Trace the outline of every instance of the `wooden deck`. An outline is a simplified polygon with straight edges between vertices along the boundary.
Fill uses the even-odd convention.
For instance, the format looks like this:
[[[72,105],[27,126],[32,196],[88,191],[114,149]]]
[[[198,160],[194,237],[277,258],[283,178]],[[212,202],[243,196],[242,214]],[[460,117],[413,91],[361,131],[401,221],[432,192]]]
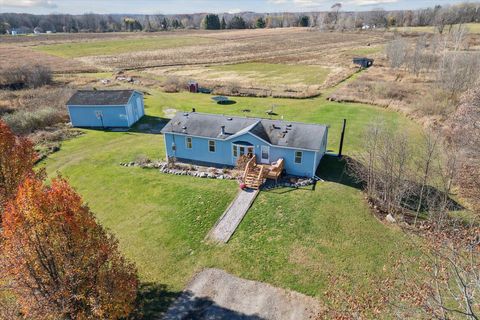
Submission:
[[[284,161],[282,158],[278,159],[274,165],[262,164],[257,163],[256,155],[253,156],[247,163],[245,167],[243,178],[245,185],[249,188],[258,190],[267,178],[268,179],[278,180],[284,168]]]

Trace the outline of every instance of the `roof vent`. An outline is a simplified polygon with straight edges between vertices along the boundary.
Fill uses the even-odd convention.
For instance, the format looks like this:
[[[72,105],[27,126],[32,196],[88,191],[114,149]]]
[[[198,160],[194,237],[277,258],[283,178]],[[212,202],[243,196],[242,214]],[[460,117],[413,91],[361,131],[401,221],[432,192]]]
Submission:
[[[286,130],[281,133],[286,134],[289,132]]]
[[[227,118],[228,121],[232,121],[234,119],[230,117]]]
[[[286,126],[287,128],[291,128],[292,126],[292,124],[287,124]]]
[[[183,126],[182,129],[185,130],[188,128],[185,126]]]
[[[188,117],[189,113],[187,112],[186,111],[183,115],[187,117]]]

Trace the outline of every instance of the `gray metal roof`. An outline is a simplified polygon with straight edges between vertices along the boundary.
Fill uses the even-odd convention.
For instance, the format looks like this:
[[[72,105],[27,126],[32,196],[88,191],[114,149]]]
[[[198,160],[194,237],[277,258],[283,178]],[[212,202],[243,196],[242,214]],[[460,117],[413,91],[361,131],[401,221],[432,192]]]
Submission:
[[[210,114],[194,112],[178,112],[162,130],[162,133],[173,133],[225,140],[249,132],[273,145],[284,147],[313,150],[320,150],[321,144],[327,129],[326,125],[312,124],[257,118],[229,116],[214,114]],[[222,126],[226,127],[222,135]]]
[[[86,106],[95,105],[123,105],[127,104],[130,98],[135,91],[136,90],[78,90],[68,101],[66,104],[69,105],[82,105]]]

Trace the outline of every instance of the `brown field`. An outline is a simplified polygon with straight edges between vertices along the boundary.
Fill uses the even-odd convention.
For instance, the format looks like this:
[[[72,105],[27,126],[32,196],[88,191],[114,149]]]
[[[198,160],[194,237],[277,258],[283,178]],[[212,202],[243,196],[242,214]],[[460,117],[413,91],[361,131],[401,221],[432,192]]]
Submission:
[[[72,61],[43,53],[34,51],[29,48],[27,48],[17,45],[0,45],[0,55],[1,59],[0,68],[0,73],[5,69],[7,69],[30,65],[39,64],[49,67],[54,72],[72,73],[83,72],[95,72],[98,70],[92,65],[87,65],[78,61]]]
[[[35,61],[50,67],[56,74],[66,74],[96,72],[115,72],[119,70],[134,72],[136,77],[144,78],[143,83],[150,83],[157,87],[173,76],[176,82],[184,83],[193,78],[203,86],[213,89],[215,93],[231,95],[289,97],[308,97],[316,95],[347,78],[358,70],[351,63],[352,57],[359,55],[378,56],[387,37],[382,33],[325,33],[303,28],[285,28],[283,29],[268,29],[225,31],[212,31],[196,30],[173,32],[151,33],[69,34],[60,34],[33,36],[3,37],[0,52],[4,60],[3,68],[14,67]],[[81,83],[78,76],[75,76],[75,81]]]
[[[211,33],[210,37],[225,40],[220,43],[159,50],[141,51],[109,56],[95,56],[78,59],[88,64],[98,65],[112,69],[136,69],[192,65],[228,64],[250,62],[284,63],[291,64],[308,64],[332,66],[344,66],[350,64],[350,58],[355,55],[352,51],[362,48],[368,48],[367,44],[374,45],[385,43],[383,36],[371,33],[366,36],[360,36],[354,33],[343,33],[341,37],[334,33],[324,33],[295,29],[284,32],[273,30],[263,30],[259,32],[255,32],[255,36],[245,36],[252,31],[240,31],[234,32],[237,36],[221,32],[217,34]],[[227,39],[223,38],[228,35]]]

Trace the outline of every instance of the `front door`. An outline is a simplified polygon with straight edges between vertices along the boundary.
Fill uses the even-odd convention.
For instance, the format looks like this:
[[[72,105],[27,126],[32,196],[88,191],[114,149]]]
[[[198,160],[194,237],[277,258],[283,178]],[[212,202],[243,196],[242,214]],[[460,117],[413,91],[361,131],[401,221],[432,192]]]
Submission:
[[[269,164],[267,163],[271,162],[269,160],[269,146],[262,145],[261,148],[261,163]]]

